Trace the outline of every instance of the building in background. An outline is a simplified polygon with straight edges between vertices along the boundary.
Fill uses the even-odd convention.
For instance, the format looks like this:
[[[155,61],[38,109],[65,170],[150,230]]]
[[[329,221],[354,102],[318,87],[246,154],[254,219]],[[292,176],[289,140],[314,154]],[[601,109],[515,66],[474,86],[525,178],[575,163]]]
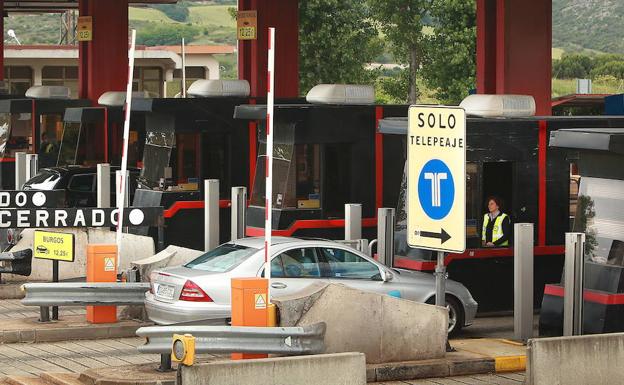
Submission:
[[[78,98],[78,49],[74,46],[52,45],[21,45],[17,46],[5,46],[4,77],[10,94],[23,95],[28,88],[34,85],[62,85],[70,88],[73,98]],[[179,92],[182,75],[182,59],[180,46],[162,46],[152,47],[138,46],[135,56],[134,91],[147,91],[151,97],[172,96]],[[219,55],[234,54],[235,46],[192,45],[186,47],[186,73],[187,85],[198,79],[220,79]]]

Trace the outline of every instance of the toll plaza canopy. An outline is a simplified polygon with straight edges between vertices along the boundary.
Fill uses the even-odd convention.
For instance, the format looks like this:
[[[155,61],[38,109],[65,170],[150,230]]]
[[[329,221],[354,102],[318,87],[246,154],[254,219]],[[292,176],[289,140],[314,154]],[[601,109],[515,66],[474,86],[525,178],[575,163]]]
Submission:
[[[477,0],[477,92],[488,94],[516,94],[531,95],[535,98],[538,115],[551,115],[551,68],[552,0]],[[175,0],[118,0],[114,1],[90,0],[22,0],[18,1],[0,1],[0,11],[9,12],[32,11],[51,12],[77,8],[81,16],[92,16],[93,40],[79,43],[79,96],[95,102],[105,91],[124,91],[126,83],[128,60],[128,5],[147,3],[175,3]],[[253,10],[257,12],[257,40],[239,40],[238,51],[238,77],[249,81],[251,88],[250,97],[258,97],[266,94],[267,68],[267,27],[276,27],[276,73],[275,96],[285,98],[299,97],[299,0],[240,0],[237,7],[242,11]],[[0,67],[3,66],[3,53],[0,49]]]

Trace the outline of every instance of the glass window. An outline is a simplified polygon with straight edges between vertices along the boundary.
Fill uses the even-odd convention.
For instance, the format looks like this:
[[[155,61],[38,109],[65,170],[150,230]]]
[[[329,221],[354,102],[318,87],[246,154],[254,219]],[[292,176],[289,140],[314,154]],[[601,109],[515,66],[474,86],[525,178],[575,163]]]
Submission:
[[[185,267],[198,270],[213,272],[226,272],[233,269],[259,250],[257,249],[231,243],[222,245],[204,254],[192,261],[186,264]]]
[[[481,214],[479,210],[479,205],[480,201],[479,197],[478,170],[478,164],[469,162],[466,165],[466,234],[467,238],[478,238],[480,229],[478,228],[481,218]],[[479,243],[474,246],[479,246]]]
[[[63,134],[59,148],[59,154],[57,162],[57,166],[75,165],[77,161],[77,151],[79,146],[79,142],[81,138],[81,123],[65,123]]]
[[[272,268],[274,264],[277,268],[277,273],[287,278],[317,278],[322,276],[326,276],[326,274],[322,274],[322,269],[315,248],[299,248],[286,251],[273,258],[272,263]],[[272,275],[277,277],[280,275],[274,275],[272,269]]]
[[[192,79],[196,80],[199,79],[206,79],[206,67],[191,66],[187,66],[185,75],[187,80]],[[173,73],[174,79],[182,79],[182,69],[175,69]]]
[[[160,179],[165,177],[165,168],[169,166],[172,150],[176,143],[174,132],[149,131],[147,133],[143,156],[143,167],[141,171],[141,178],[149,185],[153,187],[157,186]]]
[[[294,144],[294,124],[281,125],[276,129],[276,133],[280,132],[280,136],[274,137],[273,166],[273,208],[282,209],[320,209],[320,168],[321,148],[319,144]],[[251,204],[264,207],[265,197],[265,188],[264,184],[266,155],[266,146],[264,142],[264,132],[259,132],[260,144],[253,190]]]
[[[624,189],[624,181],[589,177],[583,177],[580,182],[580,189],[577,202],[577,208],[573,232],[582,232],[586,233],[585,252],[586,258],[594,262],[613,265],[624,266],[624,197],[622,193]]]
[[[29,152],[31,148],[32,138],[32,121],[30,113],[12,113],[10,116],[10,133],[7,144],[5,154],[12,157],[18,152],[24,151]]]
[[[46,66],[42,68],[42,85],[47,86],[64,86],[69,88],[71,93],[72,97],[77,98],[78,96],[78,67],[74,66]]]
[[[342,249],[330,248],[320,248],[323,255],[328,262],[331,269],[331,276],[335,278],[361,279],[376,280],[381,280],[380,270],[377,266],[358,255]]]
[[[81,192],[89,192],[94,191],[94,174],[82,174],[80,175],[76,175],[72,177],[68,185],[68,189],[71,190]]]
[[[163,82],[162,69],[158,67],[134,67],[133,91],[147,91],[150,97],[162,97],[162,84]]]

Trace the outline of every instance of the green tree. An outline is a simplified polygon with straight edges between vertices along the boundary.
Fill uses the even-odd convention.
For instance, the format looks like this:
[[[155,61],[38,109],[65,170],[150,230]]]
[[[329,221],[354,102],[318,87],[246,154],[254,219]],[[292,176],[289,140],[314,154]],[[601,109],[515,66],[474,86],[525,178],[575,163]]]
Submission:
[[[149,46],[164,45],[171,45],[180,44],[183,37],[188,44],[192,41],[201,33],[201,29],[196,26],[188,24],[167,24],[151,22],[144,23],[138,23],[141,27],[137,29],[137,44]]]
[[[608,76],[612,76],[618,79],[624,79],[624,61],[614,61],[608,62],[595,68],[591,72],[591,76],[592,78]]]
[[[391,92],[405,88],[405,79],[407,78],[408,102],[415,103],[418,99],[420,94],[418,88],[417,81],[424,58],[424,52],[426,39],[423,30],[425,17],[428,13],[430,0],[368,0],[369,5],[373,16],[390,45],[396,59],[400,63],[408,65],[407,76],[401,76],[392,80],[386,80]]]
[[[382,43],[370,17],[370,8],[358,0],[306,0],[299,3],[299,12],[300,60],[299,67],[301,92],[305,93],[313,86],[320,83],[371,83],[376,76],[375,72],[366,69],[365,64],[369,63],[382,52]]]
[[[581,54],[564,54],[561,59],[553,61],[553,75],[555,78],[562,79],[588,78],[595,64],[591,57]]]
[[[437,98],[441,103],[452,104],[457,104],[468,95],[469,90],[475,86],[476,58],[476,4],[474,0],[432,0],[430,11],[432,32],[426,36],[427,48],[422,69],[422,77],[428,88],[435,92]]]

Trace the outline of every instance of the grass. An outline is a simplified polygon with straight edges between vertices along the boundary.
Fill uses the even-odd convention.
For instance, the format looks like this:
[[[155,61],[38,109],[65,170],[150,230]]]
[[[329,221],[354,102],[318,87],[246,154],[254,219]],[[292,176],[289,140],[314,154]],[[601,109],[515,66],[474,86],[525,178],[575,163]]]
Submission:
[[[202,5],[200,6],[193,6],[189,7],[189,22],[205,25],[209,25],[234,28],[236,25],[236,21],[232,19],[227,9],[233,7],[232,5]]]
[[[561,48],[552,48],[552,59],[560,59],[565,52],[565,50]]]
[[[146,21],[158,22],[171,23],[178,23],[171,19],[165,14],[161,11],[157,9],[144,7],[129,7],[129,20]]]
[[[598,79],[592,82],[592,92],[596,94],[612,94],[624,92],[624,80],[611,79],[603,80]],[[572,94],[576,93],[576,80],[572,79],[552,79],[552,95],[555,97]]]

